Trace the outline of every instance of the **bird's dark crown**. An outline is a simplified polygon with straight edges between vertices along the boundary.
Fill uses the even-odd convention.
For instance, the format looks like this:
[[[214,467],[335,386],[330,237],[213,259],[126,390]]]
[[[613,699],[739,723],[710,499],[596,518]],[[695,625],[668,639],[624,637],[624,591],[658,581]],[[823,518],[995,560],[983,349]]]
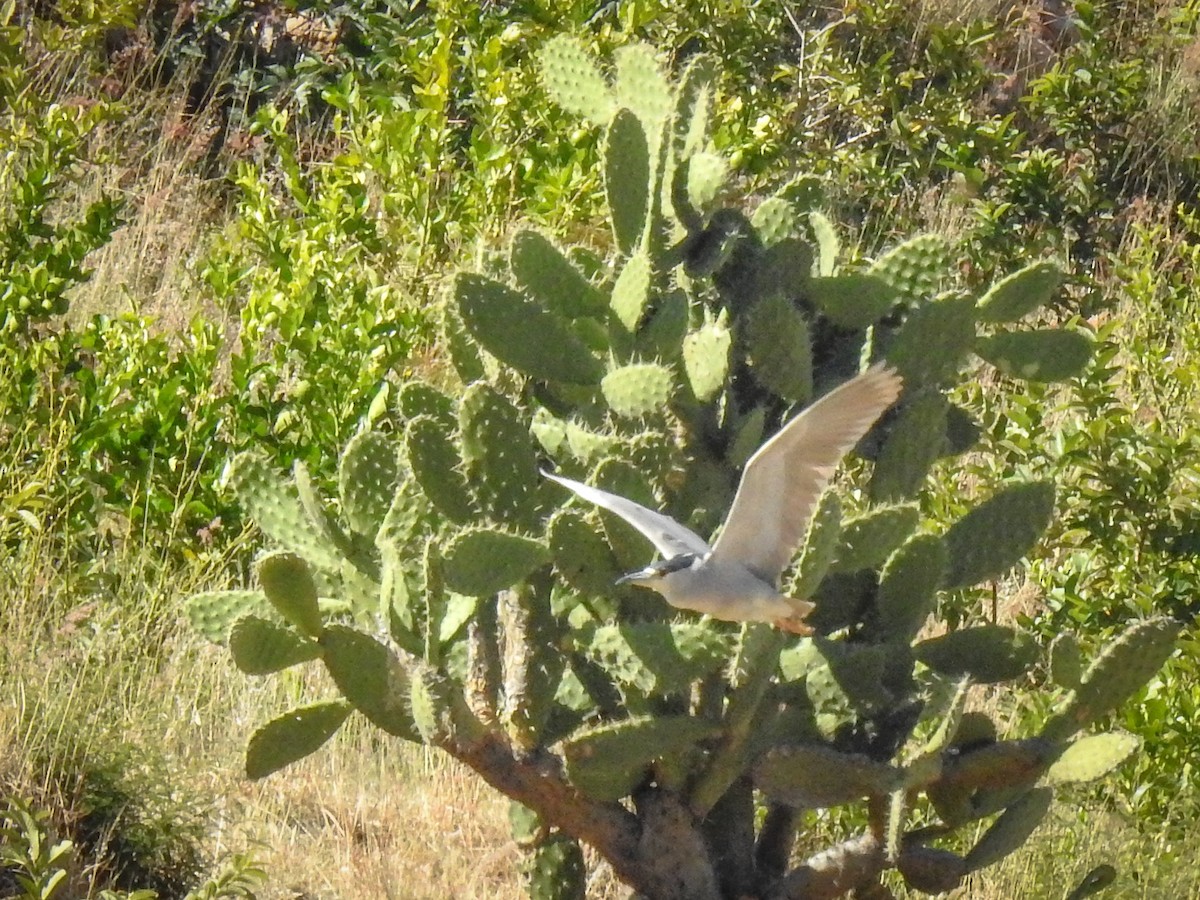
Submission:
[[[655,564],[653,567],[660,576],[665,576],[674,572],[689,568],[696,562],[697,558],[696,554],[685,553],[673,557]]]

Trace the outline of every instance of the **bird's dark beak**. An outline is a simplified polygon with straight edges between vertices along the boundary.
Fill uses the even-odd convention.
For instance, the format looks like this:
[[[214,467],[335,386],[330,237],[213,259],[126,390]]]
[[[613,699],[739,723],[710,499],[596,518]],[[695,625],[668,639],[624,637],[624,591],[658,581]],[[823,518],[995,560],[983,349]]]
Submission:
[[[626,574],[616,580],[615,584],[619,585],[630,584],[641,584],[655,577],[658,573],[657,569],[652,566],[637,571]]]

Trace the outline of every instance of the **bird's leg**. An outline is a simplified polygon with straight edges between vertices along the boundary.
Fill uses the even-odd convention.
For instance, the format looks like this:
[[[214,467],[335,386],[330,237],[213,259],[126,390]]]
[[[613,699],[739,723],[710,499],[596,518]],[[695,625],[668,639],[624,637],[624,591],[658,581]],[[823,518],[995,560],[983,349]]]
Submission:
[[[809,635],[813,634],[813,628],[804,621],[802,616],[792,616],[792,617],[777,619],[772,623],[778,628],[793,634],[802,635]]]

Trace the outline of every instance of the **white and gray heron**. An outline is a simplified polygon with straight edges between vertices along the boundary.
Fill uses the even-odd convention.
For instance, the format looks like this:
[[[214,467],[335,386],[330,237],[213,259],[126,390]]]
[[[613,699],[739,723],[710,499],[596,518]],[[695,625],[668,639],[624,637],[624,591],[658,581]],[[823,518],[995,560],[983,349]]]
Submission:
[[[893,369],[880,363],[830,392],[797,415],[756,451],[744,468],[737,493],[717,539],[711,546],[693,531],[669,517],[630,500],[583,483],[549,473],[542,473],[590,502],[621,517],[651,542],[663,558],[618,580],[655,589],[674,607],[700,612],[727,621],[768,621],[800,634],[810,630],[802,622],[814,606],[805,599],[789,597],[779,592],[779,578],[800,546],[820,498],[841,461],[899,396],[903,381]]]

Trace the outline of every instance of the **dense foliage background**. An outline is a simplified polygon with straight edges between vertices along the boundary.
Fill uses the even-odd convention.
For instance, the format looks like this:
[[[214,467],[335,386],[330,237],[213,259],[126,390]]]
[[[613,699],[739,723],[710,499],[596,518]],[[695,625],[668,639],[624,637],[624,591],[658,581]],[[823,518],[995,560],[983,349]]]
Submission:
[[[1020,576],[941,614],[951,621],[986,615],[1052,634],[1069,623],[1098,646],[1125,621],[1158,610],[1193,621],[1198,610],[1196,521],[1200,225],[1194,199],[1200,171],[1200,7],[1192,3],[864,1],[802,8],[784,3],[320,3],[310,6],[0,1],[0,530],[0,695],[0,791],[14,804],[3,846],[25,850],[24,869],[59,870],[34,837],[55,831],[75,842],[69,878],[31,897],[149,888],[165,896],[248,896],[263,875],[243,852],[256,845],[272,890],[312,896],[381,896],[412,878],[380,861],[424,867],[429,896],[482,894],[514,881],[511,853],[480,875],[402,847],[412,805],[364,806],[360,788],[401,776],[478,829],[461,849],[508,846],[495,804],[434,762],[347,739],[281,789],[239,784],[236,750],[261,709],[278,709],[288,684],[245,684],[181,628],[178,602],[189,590],[241,583],[259,542],[222,486],[223,467],[236,451],[256,446],[283,470],[297,460],[328,482],[338,449],[364,418],[379,418],[391,388],[413,370],[451,382],[436,336],[447,272],[486,260],[519,220],[604,249],[596,137],[548,101],[537,80],[533,51],[561,30],[579,35],[602,56],[633,38],[652,42],[672,66],[705,49],[725,65],[715,136],[745,190],[766,193],[804,171],[819,177],[853,256],[870,257],[918,230],[951,238],[965,279],[981,285],[1048,253],[1068,263],[1071,284],[1055,320],[1080,319],[1097,337],[1097,361],[1079,380],[1013,395],[978,380],[961,398],[985,425],[977,469],[944,484],[925,514],[943,519],[965,508],[975,486],[1015,472],[1053,478],[1060,487],[1054,531]],[[1200,675],[1194,635],[1119,723],[1146,743],[1108,790],[1087,794],[1007,890],[1042,897],[1062,849],[1118,864],[1128,896],[1183,896],[1193,891]],[[1014,726],[1043,716],[1036,704],[995,700]]]

